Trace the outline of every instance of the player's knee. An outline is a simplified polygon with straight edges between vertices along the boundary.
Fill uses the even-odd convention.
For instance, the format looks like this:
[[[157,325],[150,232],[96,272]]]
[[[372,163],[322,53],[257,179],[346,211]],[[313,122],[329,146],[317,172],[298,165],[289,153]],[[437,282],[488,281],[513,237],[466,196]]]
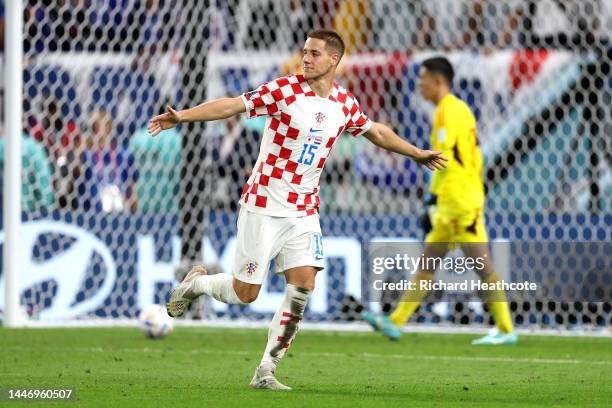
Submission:
[[[315,285],[315,281],[314,276],[301,276],[295,277],[295,276],[291,278],[293,279],[287,279],[287,283],[291,284],[297,287],[306,289],[310,290],[314,290]]]
[[[237,292],[238,297],[244,304],[248,304],[253,302],[257,299],[258,295],[258,293],[246,292]]]
[[[310,290],[314,290],[315,286],[315,278],[318,271],[323,268],[309,267],[298,267],[300,268],[295,268],[285,271],[285,276],[288,283],[298,287]]]
[[[236,294],[240,301],[246,304],[254,302],[257,299],[261,285],[257,285],[245,283],[238,280],[234,278],[233,285],[234,290]]]
[[[315,287],[315,283],[314,279],[312,280],[308,280],[300,282],[297,286],[296,284],[297,287],[313,291]]]

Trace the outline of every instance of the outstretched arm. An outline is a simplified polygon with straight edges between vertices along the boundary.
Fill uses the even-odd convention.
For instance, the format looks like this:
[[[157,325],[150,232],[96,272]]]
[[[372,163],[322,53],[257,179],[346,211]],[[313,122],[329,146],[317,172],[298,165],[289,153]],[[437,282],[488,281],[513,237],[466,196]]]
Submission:
[[[152,136],[155,136],[164,130],[175,127],[180,123],[200,121],[210,121],[227,118],[246,111],[245,105],[239,96],[234,98],[222,98],[206,102],[192,108],[178,111],[167,105],[167,112],[163,114],[153,117],[149,122],[148,131]]]
[[[401,154],[410,158],[416,162],[425,166],[432,170],[441,169],[446,167],[446,162],[448,159],[442,156],[440,151],[422,150],[416,147],[403,139],[387,126],[373,121],[371,128],[363,134],[369,141],[376,145],[389,151]]]

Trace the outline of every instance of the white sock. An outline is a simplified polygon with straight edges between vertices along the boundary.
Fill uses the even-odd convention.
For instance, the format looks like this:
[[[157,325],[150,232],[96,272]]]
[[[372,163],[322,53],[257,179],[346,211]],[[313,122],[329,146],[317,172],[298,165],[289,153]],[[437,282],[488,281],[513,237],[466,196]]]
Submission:
[[[298,287],[287,283],[285,291],[285,296],[279,308],[275,314],[272,320],[269,328],[267,345],[260,365],[271,365],[275,367],[288,349],[295,337],[297,333],[299,321],[303,318],[304,312],[307,302],[312,290]]]
[[[228,304],[244,304],[237,295],[233,287],[233,276],[225,273],[219,273],[212,275],[205,275],[199,276],[193,280],[191,288],[194,294],[198,296],[205,294],[221,302]]]

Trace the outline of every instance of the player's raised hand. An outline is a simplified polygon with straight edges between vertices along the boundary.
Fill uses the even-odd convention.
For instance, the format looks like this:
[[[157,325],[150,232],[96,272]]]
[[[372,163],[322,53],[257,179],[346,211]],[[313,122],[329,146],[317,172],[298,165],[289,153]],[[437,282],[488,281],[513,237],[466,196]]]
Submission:
[[[167,107],[167,112],[156,116],[152,118],[149,122],[148,127],[148,132],[153,136],[155,136],[164,130],[176,127],[180,122],[179,113],[169,105]]]
[[[413,158],[416,162],[427,167],[428,168],[433,171],[441,169],[446,168],[446,162],[449,160],[443,156],[441,151],[424,150],[420,150],[419,154]]]

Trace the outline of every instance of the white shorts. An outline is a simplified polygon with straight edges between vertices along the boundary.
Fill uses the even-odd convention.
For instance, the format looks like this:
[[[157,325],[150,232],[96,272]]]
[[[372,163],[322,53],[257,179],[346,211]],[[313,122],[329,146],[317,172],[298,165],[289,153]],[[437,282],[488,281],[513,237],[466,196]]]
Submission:
[[[281,273],[291,268],[302,266],[312,266],[320,270],[324,268],[321,233],[318,214],[302,217],[274,217],[251,212],[241,206],[238,218],[237,227],[237,238],[233,269],[233,274],[236,279],[251,284],[263,284],[269,270],[271,261],[275,260],[275,273]]]

